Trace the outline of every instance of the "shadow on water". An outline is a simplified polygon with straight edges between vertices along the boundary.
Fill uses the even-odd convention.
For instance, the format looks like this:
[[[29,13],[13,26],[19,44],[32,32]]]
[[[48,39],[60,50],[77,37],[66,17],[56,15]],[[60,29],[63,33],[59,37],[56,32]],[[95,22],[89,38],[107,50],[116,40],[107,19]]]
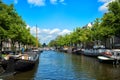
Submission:
[[[120,80],[120,65],[116,65],[116,66],[111,64],[107,64],[99,63],[97,59],[95,58],[88,57],[84,56],[83,55],[79,56],[74,55],[72,58],[73,69],[75,73],[74,73],[76,77],[76,78],[82,80],[80,79],[89,80]]]
[[[11,58],[10,59],[8,64],[6,65],[10,67],[5,68],[7,69],[5,71],[1,66],[0,69],[0,73],[1,71],[0,75],[0,79],[5,80],[13,80],[13,75],[15,74],[14,67],[14,60]]]
[[[116,66],[116,67],[111,64],[105,64],[99,63],[97,59],[95,58],[88,57],[81,55],[76,55],[64,53],[57,52],[51,51],[46,51],[41,55],[40,62],[38,69],[34,78],[34,80],[120,80],[120,66]]]
[[[7,73],[2,69],[4,68],[0,67],[0,73],[3,75],[0,75],[0,80],[34,80],[34,77],[38,67],[39,61],[38,61],[34,68],[32,70],[23,72],[15,72],[17,73],[13,72],[7,72]],[[5,72],[5,73],[4,74],[4,72]]]
[[[6,72],[2,67],[1,65],[0,67],[0,80],[14,80],[14,76],[12,76],[16,73],[12,72]]]
[[[39,60],[39,64],[32,70],[26,72],[22,72],[14,75],[12,75],[8,78],[7,76],[5,79],[1,78],[4,80],[120,80],[120,65],[114,66],[111,64],[107,64],[99,63],[97,59],[95,58],[88,57],[81,55],[77,55],[64,53],[52,51],[44,51],[40,56]],[[6,79],[7,78],[9,79]]]

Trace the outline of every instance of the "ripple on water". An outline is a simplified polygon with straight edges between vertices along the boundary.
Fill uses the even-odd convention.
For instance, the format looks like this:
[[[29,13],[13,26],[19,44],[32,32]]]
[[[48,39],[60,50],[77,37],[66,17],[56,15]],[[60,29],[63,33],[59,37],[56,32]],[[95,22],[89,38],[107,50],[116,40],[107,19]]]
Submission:
[[[63,53],[52,51],[43,51],[43,53],[41,53],[39,61],[38,67],[35,68],[37,69],[32,71],[26,72],[25,72],[21,74],[14,75],[15,79],[16,80],[120,80],[120,66],[116,67],[111,66],[113,65],[103,64],[99,63],[96,58],[93,58],[80,55],[75,55]]]

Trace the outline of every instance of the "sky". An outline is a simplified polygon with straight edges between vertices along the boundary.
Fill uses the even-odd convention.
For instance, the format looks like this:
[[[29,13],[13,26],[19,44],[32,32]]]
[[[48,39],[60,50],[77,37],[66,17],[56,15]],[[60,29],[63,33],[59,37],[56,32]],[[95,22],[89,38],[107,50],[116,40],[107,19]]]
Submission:
[[[3,2],[9,5],[10,4],[14,4],[15,9],[17,12],[22,18],[26,23],[28,28],[29,26],[31,30],[31,32],[35,37],[36,27],[37,26],[39,40],[42,44],[44,43],[48,44],[50,40],[52,40],[56,38],[56,36],[61,35],[68,34],[73,31],[76,27],[82,27],[91,22],[95,22],[93,21],[97,18],[101,18],[106,11],[107,11],[107,7],[106,7],[109,2],[113,1],[115,0],[3,0]]]

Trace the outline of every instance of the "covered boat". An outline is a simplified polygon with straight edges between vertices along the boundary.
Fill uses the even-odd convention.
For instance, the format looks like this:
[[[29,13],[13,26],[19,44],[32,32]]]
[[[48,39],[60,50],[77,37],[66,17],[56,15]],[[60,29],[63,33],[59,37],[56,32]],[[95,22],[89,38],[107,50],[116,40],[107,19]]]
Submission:
[[[13,55],[9,54],[6,56],[3,57],[5,58],[1,60],[1,64],[4,70],[5,68],[6,72],[8,69],[8,72],[10,68],[12,68],[16,71],[26,71],[32,69],[38,61],[39,59],[39,54],[36,52],[27,52],[23,54]]]
[[[106,49],[104,49],[106,48],[102,45],[98,46],[93,46],[93,48],[91,49],[84,49],[83,51],[83,55],[94,57],[100,56],[103,51],[104,53]]]
[[[39,55],[36,53],[32,54],[31,52],[31,54],[27,54],[26,56],[26,54],[21,56],[21,59],[17,60],[15,63],[15,70],[18,71],[24,71],[32,69],[38,61],[39,59]]]

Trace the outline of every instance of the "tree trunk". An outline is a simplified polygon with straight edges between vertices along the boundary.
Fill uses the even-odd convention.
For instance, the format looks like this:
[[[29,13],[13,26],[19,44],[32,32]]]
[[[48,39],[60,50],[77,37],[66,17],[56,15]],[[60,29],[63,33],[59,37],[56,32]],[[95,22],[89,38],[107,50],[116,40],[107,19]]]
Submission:
[[[12,44],[11,49],[12,51],[16,51],[15,48],[15,42],[13,40],[12,42],[11,46]]]
[[[0,43],[0,51],[2,51],[2,46],[3,48],[2,42],[1,40]]]
[[[19,52],[21,48],[20,46],[20,42],[18,43],[19,45]]]

